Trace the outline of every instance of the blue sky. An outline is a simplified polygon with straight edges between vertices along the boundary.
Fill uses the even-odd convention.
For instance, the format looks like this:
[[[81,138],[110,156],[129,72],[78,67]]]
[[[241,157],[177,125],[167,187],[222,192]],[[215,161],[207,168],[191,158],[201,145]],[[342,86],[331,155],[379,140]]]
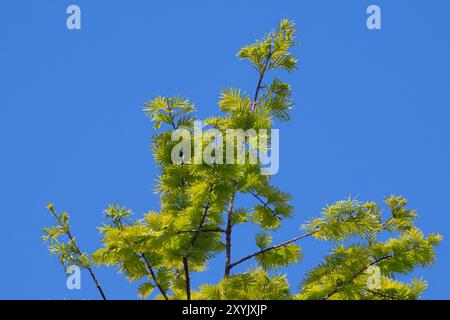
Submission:
[[[420,208],[419,226],[426,232],[440,232],[445,238],[438,250],[437,264],[432,268],[415,272],[429,281],[429,288],[422,298],[450,298],[450,246],[450,211],[448,204],[450,173],[449,125],[450,47],[448,19],[449,1],[363,0],[267,1],[144,1],[8,0],[0,3],[0,139],[1,143],[0,172],[1,227],[0,299],[95,299],[99,296],[85,272],[81,291],[67,291],[63,269],[54,258],[50,258],[40,239],[40,229],[52,222],[44,207],[52,200],[58,209],[70,211],[73,229],[83,250],[92,252],[100,245],[97,227],[103,222],[102,211],[113,202],[129,207],[140,217],[146,210],[159,208],[152,186],[157,173],[148,145],[153,132],[141,109],[142,104],[158,95],[185,95],[195,102],[202,117],[216,113],[220,88],[236,86],[253,93],[257,78],[251,67],[234,56],[238,49],[272,28],[284,16],[297,22],[300,46],[294,50],[300,61],[298,71],[280,76],[292,84],[296,102],[292,122],[280,125],[281,153],[280,172],[273,178],[276,184],[293,195],[296,218],[288,222],[274,238],[279,242],[299,233],[298,228],[305,220],[318,214],[324,205],[351,195],[363,200],[381,201],[392,193],[405,195],[413,208]],[[286,270],[292,287],[297,287],[305,271],[318,262],[331,246],[308,240],[303,243],[304,262]],[[132,299],[136,297],[135,285],[131,286],[112,269],[99,269],[98,276],[109,298]],[[382,10],[382,30],[372,32],[366,28],[366,9],[369,4],[379,4]],[[82,30],[70,31],[66,28],[66,7],[77,3],[82,9]],[[235,258],[249,253],[254,240],[248,232],[238,237],[242,247],[235,252]],[[211,264],[211,273],[194,277],[194,283],[218,280],[217,261]]]

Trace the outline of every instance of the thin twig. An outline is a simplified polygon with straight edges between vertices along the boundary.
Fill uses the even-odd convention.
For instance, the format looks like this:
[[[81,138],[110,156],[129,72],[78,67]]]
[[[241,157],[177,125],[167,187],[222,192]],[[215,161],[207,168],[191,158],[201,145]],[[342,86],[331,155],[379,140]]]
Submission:
[[[368,292],[374,295],[375,295],[385,298],[393,300],[399,300],[399,299],[393,296],[391,296],[387,294],[380,292],[375,291],[368,289],[365,291]]]
[[[90,274],[90,275],[94,282],[103,300],[107,300],[106,295],[105,295],[103,290],[92,269],[91,268],[90,264],[89,263],[86,267],[86,268]],[[71,234],[69,230],[67,234],[70,240],[73,243],[76,250],[79,255],[82,255],[82,253],[75,241],[75,240]]]
[[[210,207],[210,203],[209,202],[205,205],[203,213],[201,217],[200,222],[196,230],[195,231],[193,236],[191,240],[191,246],[194,244],[203,226],[207,216],[208,211]],[[209,193],[211,193],[213,189],[214,185],[212,184],[209,189]]]
[[[336,287],[335,289],[326,295],[325,296],[322,300],[326,300],[336,293],[344,286],[350,283],[351,282],[358,276],[370,267],[374,265],[379,263],[381,261],[392,258],[394,254],[389,254],[387,255],[386,255],[376,259],[369,264],[365,266],[352,275],[350,278],[341,285]]]
[[[370,239],[370,241],[372,241],[376,239],[376,238],[387,226],[394,218],[394,216],[392,216],[386,220],[380,227],[375,233],[374,231],[374,233]]]
[[[282,243],[269,247],[263,249],[247,256],[231,264],[230,264],[229,268],[231,269],[233,268],[237,265],[252,258],[271,250],[274,250],[288,245],[301,239],[311,236],[319,231],[320,230],[317,230],[312,232],[298,236]]]
[[[148,270],[153,279],[154,282],[158,289],[166,300],[170,300],[169,299],[166,292],[162,287],[157,278],[157,276],[150,262],[144,253],[140,253],[139,255],[145,263]],[[122,218],[118,218],[118,219],[114,221],[115,226],[118,228],[123,230],[124,228],[129,226],[128,224],[123,222]],[[146,240],[146,238],[142,238],[139,242],[133,242],[136,243],[142,242]]]
[[[209,203],[205,206],[204,210],[203,214],[202,214],[200,222],[198,227],[194,232],[194,234],[191,240],[191,246],[194,244],[197,238],[200,233],[201,229],[202,228],[204,223],[206,219],[207,214],[210,207]]]
[[[198,227],[194,232],[194,234],[191,240],[190,245],[193,246],[199,234],[200,233],[206,219],[208,211],[210,207],[211,206],[208,202],[204,208],[204,211],[201,217],[200,222]],[[184,256],[183,259],[184,270],[185,274],[186,290],[187,300],[190,300],[191,296],[190,289],[190,278],[189,271],[188,260],[186,256]],[[214,185],[211,185],[209,189],[209,193],[211,193]]]
[[[254,196],[255,198],[259,200],[261,204],[269,210],[273,214],[276,219],[281,220],[281,218],[276,211],[269,206],[267,202],[266,202],[256,193],[251,191],[250,194]]]
[[[259,92],[262,87],[262,82],[269,63],[274,51],[270,51],[268,55],[261,71],[257,86],[255,91],[254,98],[251,108],[251,112],[253,112],[255,110],[258,100]]]
[[[171,120],[171,124],[174,130],[176,130],[177,129],[174,122],[174,118],[172,114],[172,108],[169,101],[167,101],[167,103],[168,113]]]
[[[145,263],[152,277],[155,284],[163,296],[165,300],[169,300],[169,299],[166,292],[162,287],[162,286],[157,279],[157,277],[150,262],[145,255],[142,252],[141,257]]]
[[[224,233],[225,231],[224,229],[220,228],[214,228],[210,229],[205,229],[187,230],[180,230],[175,232],[179,234],[184,233],[188,233],[205,232],[220,232]]]
[[[96,286],[103,300],[107,300],[106,296],[89,263],[84,267],[88,270],[88,271]],[[83,255],[79,247],[71,233],[67,223],[67,227],[65,230],[66,235],[73,244],[77,254],[81,256]],[[54,209],[49,209],[52,214],[56,219],[59,225],[63,227],[64,229],[64,224],[60,217],[55,211]]]

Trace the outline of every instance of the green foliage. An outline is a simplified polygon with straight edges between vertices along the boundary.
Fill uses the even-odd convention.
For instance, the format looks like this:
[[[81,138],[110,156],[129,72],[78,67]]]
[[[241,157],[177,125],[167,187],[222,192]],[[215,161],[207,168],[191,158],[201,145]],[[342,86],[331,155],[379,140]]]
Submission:
[[[416,227],[417,212],[407,208],[407,200],[394,195],[384,200],[390,212],[387,217],[383,217],[383,207],[373,202],[361,202],[354,199],[339,201],[325,207],[319,217],[312,219],[301,227],[304,233],[280,244],[272,245],[274,233],[293,213],[290,195],[273,185],[270,177],[261,174],[261,163],[227,164],[206,163],[196,164],[185,161],[174,163],[170,155],[175,143],[171,138],[175,129],[185,128],[192,132],[195,108],[190,101],[182,97],[158,97],[144,104],[144,113],[150,117],[156,132],[152,140],[152,152],[160,172],[155,188],[160,198],[159,210],[147,212],[141,219],[133,220],[131,210],[113,204],[104,212],[107,220],[100,229],[103,245],[90,258],[79,250],[70,232],[67,213],[57,215],[52,205],[48,208],[56,219],[57,225],[44,229],[44,239],[50,242],[50,253],[58,256],[63,264],[73,263],[89,268],[90,259],[98,266],[113,266],[131,282],[139,282],[138,297],[147,298],[156,290],[158,299],[417,299],[427,286],[426,281],[414,279],[409,283],[399,281],[399,275],[408,275],[418,266],[431,266],[435,259],[435,247],[441,240],[441,236],[436,234],[425,235]],[[209,128],[225,129],[271,129],[275,121],[288,121],[294,105],[290,86],[276,76],[268,80],[268,73],[281,70],[291,72],[296,68],[297,60],[290,50],[295,43],[295,28],[291,21],[282,19],[277,29],[265,35],[263,39],[241,49],[238,56],[251,62],[259,76],[254,97],[239,88],[222,89],[218,103],[221,114],[204,120]],[[303,249],[295,242],[308,237],[329,243],[334,247],[319,265],[308,272],[297,293],[290,287],[285,274],[274,274],[283,268],[301,262]],[[234,226],[252,222],[261,230],[256,236],[256,250],[239,259],[232,255]],[[190,277],[195,273],[208,271],[208,261],[225,252],[224,278],[218,284],[205,284],[196,289],[191,287]],[[370,268],[375,266],[380,270],[380,286],[376,289],[368,289]],[[251,261],[255,263],[244,272],[235,274],[234,267]],[[234,207],[239,196],[245,201],[246,207]],[[207,146],[211,142],[203,139],[202,144]]]
[[[168,124],[175,128],[187,127],[191,125],[193,120],[191,117],[191,113],[195,110],[193,105],[185,98],[176,96],[178,97],[158,97],[144,104],[144,113],[149,116],[154,125],[154,129],[159,129],[162,124]]]
[[[138,297],[143,299],[148,298],[153,291],[155,287],[155,285],[151,282],[145,282],[139,286],[138,291]]]
[[[261,254],[256,257],[257,262],[266,270],[277,270],[283,267],[299,262],[301,257],[301,248],[294,244],[288,244],[290,245],[283,246],[275,250],[270,250]]]
[[[261,268],[258,268],[242,274],[238,274],[224,278],[218,285],[202,285],[194,295],[194,299],[211,300],[234,300],[238,299],[245,300],[284,300],[291,299],[292,295],[290,291],[286,276],[278,274],[276,275],[270,275]]]
[[[79,248],[74,237],[72,235],[70,231],[69,220],[69,215],[65,212],[59,214],[56,212],[53,204],[49,204],[47,208],[56,220],[56,225],[48,227],[43,229],[44,236],[41,237],[44,241],[49,243],[49,248],[50,254],[58,256],[60,263],[65,266],[73,265],[77,265],[84,268],[89,268],[89,257],[86,253],[82,253]]]
[[[265,35],[263,39],[258,41],[254,44],[246,46],[239,51],[238,55],[240,58],[249,60],[261,75],[267,70],[284,69],[288,71],[292,71],[296,69],[297,61],[295,57],[289,50],[295,43],[295,27],[292,21],[285,19],[279,23],[277,30],[271,32]]]
[[[325,208],[321,217],[310,222],[303,227],[320,240],[333,240],[336,244],[330,254],[326,257],[325,261],[309,272],[301,287],[301,293],[297,297],[301,299],[366,299],[375,298],[416,299],[426,288],[426,282],[415,280],[410,284],[403,283],[395,280],[400,274],[406,275],[412,272],[416,266],[431,266],[435,259],[435,252],[434,248],[441,240],[441,236],[436,234],[430,234],[427,238],[414,224],[417,217],[416,211],[406,208],[407,202],[404,198],[392,196],[385,201],[392,215],[382,223],[381,217],[382,209],[374,203],[362,203],[350,200],[338,202]],[[380,290],[374,291],[367,291],[368,270],[371,265],[379,266],[382,277]],[[382,231],[387,232],[388,240],[382,241],[379,236]]]

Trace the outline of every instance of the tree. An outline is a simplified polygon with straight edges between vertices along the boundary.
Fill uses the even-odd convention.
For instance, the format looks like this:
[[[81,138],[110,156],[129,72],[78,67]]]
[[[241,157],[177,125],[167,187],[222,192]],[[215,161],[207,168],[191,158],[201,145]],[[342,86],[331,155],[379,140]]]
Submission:
[[[106,298],[90,266],[114,266],[132,282],[143,281],[139,288],[139,297],[146,298],[156,289],[160,299],[417,299],[427,286],[426,280],[414,279],[408,283],[399,281],[398,275],[408,275],[418,266],[430,266],[435,260],[435,246],[442,240],[439,234],[424,235],[416,226],[417,211],[408,209],[406,199],[393,195],[384,200],[390,213],[384,218],[382,206],[372,202],[362,202],[352,199],[343,200],[325,207],[319,216],[302,225],[303,233],[283,243],[272,244],[272,235],[280,226],[282,221],[293,217],[293,208],[290,204],[291,196],[273,185],[269,176],[261,173],[262,161],[250,162],[220,163],[219,159],[226,157],[225,151],[217,148],[209,149],[212,161],[195,163],[188,158],[199,146],[205,150],[210,146],[220,142],[217,137],[195,137],[195,108],[188,99],[181,97],[159,97],[144,104],[144,111],[150,118],[157,132],[153,138],[152,147],[156,163],[161,171],[156,189],[160,196],[160,210],[147,212],[141,219],[131,219],[131,210],[113,204],[105,211],[107,222],[99,228],[102,234],[102,247],[90,256],[81,252],[70,230],[68,213],[58,214],[51,203],[48,208],[56,220],[56,225],[45,229],[44,239],[49,242],[51,254],[58,255],[64,265],[75,264],[88,269],[102,296]],[[221,139],[234,138],[226,129],[259,130],[271,130],[275,121],[288,121],[293,104],[290,86],[277,77],[268,80],[268,73],[283,70],[290,72],[296,69],[297,60],[290,50],[295,43],[295,28],[291,21],[282,19],[277,29],[265,35],[263,39],[241,49],[237,56],[250,62],[259,74],[256,88],[252,97],[236,87],[222,90],[219,104],[221,115],[204,120],[208,127],[225,133]],[[298,293],[290,288],[285,274],[280,273],[279,269],[300,262],[302,258],[300,240],[309,237],[332,243],[334,247],[320,264],[307,273]],[[259,250],[240,258],[232,255],[234,226],[244,223],[256,223],[261,231],[254,237]],[[191,273],[205,272],[207,263],[221,252],[225,252],[222,280],[216,284],[204,284],[197,288],[191,286]],[[241,147],[233,143],[231,149],[235,158],[250,159],[255,152],[250,147],[253,137],[246,136]],[[173,136],[182,129],[194,135],[185,139],[186,144],[179,144]],[[246,207],[236,207],[238,197],[252,197],[256,204]],[[257,266],[241,273],[234,272],[236,266],[256,261]],[[257,146],[256,154],[271,149],[270,136],[268,142]]]

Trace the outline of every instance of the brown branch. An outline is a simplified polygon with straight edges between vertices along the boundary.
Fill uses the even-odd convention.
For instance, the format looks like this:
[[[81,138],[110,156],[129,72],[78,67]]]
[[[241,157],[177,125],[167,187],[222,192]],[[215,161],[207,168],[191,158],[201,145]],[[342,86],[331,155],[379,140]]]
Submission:
[[[101,295],[103,300],[107,300],[107,299],[97,279],[95,275],[90,267],[87,268],[90,274],[90,275],[94,282],[97,288]]]
[[[145,255],[146,254],[141,254],[141,257],[145,263],[152,277],[155,284],[163,296],[165,300],[169,300],[169,299],[166,292],[162,287],[162,286],[157,279],[157,277],[153,269],[153,268]]]
[[[174,120],[174,116],[172,114],[172,108],[169,101],[167,101],[168,114],[171,120],[171,121],[172,122],[170,123],[175,131],[178,128],[175,125]]]
[[[259,200],[261,204],[269,210],[270,210],[272,214],[273,214],[276,219],[281,220],[281,218],[274,209],[271,208],[268,204],[268,203],[263,200],[257,193],[250,191],[250,194],[254,196],[255,198]]]
[[[371,236],[370,241],[372,241],[376,239],[376,238],[387,226],[394,218],[394,216],[392,216],[386,220],[380,227],[379,229],[375,231],[373,235]]]
[[[380,292],[375,291],[368,289],[365,291],[368,292],[374,295],[376,295],[382,297],[386,299],[395,300],[399,300],[399,299],[393,296],[391,296],[387,294]]]
[[[251,108],[251,112],[253,112],[255,110],[258,99],[260,89],[262,88],[262,82],[269,63],[274,51],[270,51],[268,55],[261,71],[257,86],[255,91],[254,98]]]
[[[70,230],[68,223],[67,224],[67,228],[64,227],[64,224],[60,217],[53,208],[49,208],[51,213],[55,218],[60,226],[64,228],[65,232],[65,233],[69,239],[73,244],[77,254],[81,256],[83,255],[79,247],[71,233]],[[107,300],[106,296],[89,263],[88,263],[85,267],[88,271],[96,286],[96,287],[100,294],[103,300]]]
[[[158,280],[153,268],[150,262],[144,253],[139,253],[139,255],[142,259],[146,265],[147,268],[152,277],[155,284],[163,296],[165,300],[169,300],[167,293],[162,287]],[[124,223],[120,217],[118,220],[114,221],[115,226],[118,228],[123,230],[126,227],[128,227],[128,224]],[[146,240],[146,238],[142,239],[131,243],[140,243]]]
[[[353,281],[355,278],[372,266],[379,263],[381,261],[392,258],[394,254],[389,254],[376,259],[369,264],[365,266],[359,270],[354,274],[346,281],[341,285],[336,287],[335,289],[326,295],[325,296],[322,300],[326,300],[336,293],[341,289],[341,287],[346,285]]]
[[[207,214],[210,207],[209,203],[205,206],[204,210],[203,214],[202,214],[200,222],[198,227],[194,232],[194,234],[191,240],[191,246],[194,244],[201,230],[206,219]]]
[[[183,257],[183,261],[185,277],[186,287],[186,292],[187,300],[191,300],[190,283],[190,277],[189,272],[188,259],[185,257]]]
[[[194,234],[191,240],[191,246],[193,245],[197,238],[203,226],[207,216],[208,211],[210,207],[210,203],[208,202],[204,208],[204,211],[201,217],[200,222],[197,228],[194,232]],[[209,193],[211,193],[213,189],[214,185],[212,184],[211,184],[209,189]]]
[[[88,264],[86,267],[97,288],[103,300],[107,300],[106,295],[105,295],[103,290],[92,269],[90,265]],[[76,242],[75,241],[74,237],[71,234],[69,230],[67,232],[68,239],[69,237],[70,241],[72,241],[76,250],[79,255],[83,255]]]
[[[310,232],[293,238],[280,244],[265,248],[252,254],[248,255],[233,263],[228,267],[231,269],[235,267],[235,266],[240,264],[259,255],[271,250],[275,250],[281,247],[283,247],[302,239],[313,235],[321,231],[322,230],[318,228],[315,230]],[[347,221],[348,219],[349,218],[342,220],[343,223]]]
[[[183,263],[185,276],[186,290],[187,300],[191,300],[190,285],[190,278],[189,271],[188,260],[186,256],[184,256],[183,259]],[[190,245],[193,246],[195,242],[206,219],[207,213],[209,209],[209,204],[207,204],[202,215],[199,226],[198,227],[194,232],[194,234],[191,240]]]
[[[233,268],[237,265],[243,262],[253,258],[268,251],[277,249],[288,245],[299,240],[310,236],[318,232],[320,230],[317,230],[312,232],[298,236],[282,243],[269,247],[263,249],[247,256],[231,264],[230,263],[229,269]]]
[[[227,224],[225,233],[226,235],[226,253],[225,270],[224,275],[225,277],[229,276],[231,268],[230,269],[231,259],[231,250],[232,242],[231,244],[232,223],[232,217],[234,201],[235,196],[235,192],[233,192],[230,199],[227,210]]]
[[[200,233],[206,219],[208,211],[210,207],[211,206],[208,202],[204,208],[204,211],[201,217],[200,222],[198,227],[194,232],[194,234],[191,240],[190,245],[193,246],[197,238]],[[186,290],[187,300],[191,300],[190,285],[190,278],[189,271],[188,260],[186,256],[184,256],[183,259],[184,270],[185,274]],[[212,192],[213,188],[214,185],[210,185],[209,192],[210,193]]]
[[[224,233],[225,231],[224,229],[220,228],[214,228],[210,229],[205,229],[187,230],[180,230],[175,232],[179,234],[184,233],[188,233],[205,232],[219,232]]]

